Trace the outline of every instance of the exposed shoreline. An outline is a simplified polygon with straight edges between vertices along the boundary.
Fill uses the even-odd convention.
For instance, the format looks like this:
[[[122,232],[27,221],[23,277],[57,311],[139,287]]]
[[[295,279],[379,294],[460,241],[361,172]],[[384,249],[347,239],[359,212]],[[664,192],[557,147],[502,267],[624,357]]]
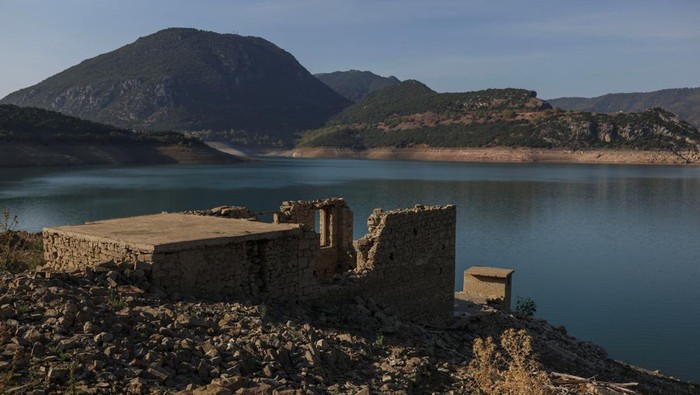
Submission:
[[[203,164],[236,163],[247,160],[212,148],[202,144],[191,145],[150,143],[77,142],[53,142],[49,144],[44,144],[33,142],[1,142],[0,147],[0,168],[7,167],[73,166],[106,165],[148,165],[171,164]]]
[[[677,153],[666,151],[616,150],[603,149],[592,150],[577,150],[529,148],[520,147],[516,148],[501,147],[495,148],[444,148],[422,147],[400,148],[378,148],[359,151],[353,150],[328,147],[319,147],[315,148],[296,148],[289,150],[270,150],[259,154],[263,156],[275,156],[297,158],[333,158],[387,160],[410,160],[464,162],[519,163],[570,163],[593,164],[627,164],[650,165],[700,165],[700,153],[690,151]]]

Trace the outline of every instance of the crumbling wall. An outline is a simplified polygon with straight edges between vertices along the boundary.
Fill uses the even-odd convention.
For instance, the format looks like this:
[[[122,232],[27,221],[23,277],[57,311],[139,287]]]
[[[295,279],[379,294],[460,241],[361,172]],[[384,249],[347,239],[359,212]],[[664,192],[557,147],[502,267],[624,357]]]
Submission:
[[[357,265],[356,272],[360,274],[360,286],[362,294],[373,297],[377,301],[394,308],[401,316],[414,320],[450,319],[453,314],[455,270],[456,209],[454,205],[442,206],[424,206],[418,205],[411,209],[384,211],[376,208],[368,220],[368,234],[357,241]]]
[[[309,228],[315,230],[315,211],[318,209],[314,206],[316,201],[284,201],[280,207],[279,212],[274,215],[273,223],[293,223],[304,224]]]
[[[184,214],[193,215],[208,216],[212,216],[226,218],[237,219],[241,219],[258,220],[257,214],[245,207],[239,206],[220,206],[207,210],[201,210],[185,211]]]
[[[400,315],[411,320],[442,320],[452,318],[455,266],[456,206],[416,206],[410,209],[385,211],[377,208],[368,219],[368,234],[352,245],[352,213],[343,199],[332,198],[305,202],[284,202],[279,213],[275,215],[275,222],[300,224],[287,232],[252,234],[221,242],[151,246],[107,240],[100,240],[84,235],[63,234],[55,227],[44,231],[45,256],[48,267],[55,270],[72,270],[99,265],[107,261],[130,264],[145,271],[150,282],[166,291],[208,297],[236,296],[330,303],[342,303],[357,296],[368,297],[391,308]],[[248,216],[246,209],[236,207],[235,210],[210,210],[206,215],[228,214]],[[316,210],[320,212],[320,228],[318,233],[314,230]]]
[[[318,232],[319,236],[319,248],[315,260],[315,275],[321,281],[327,281],[336,274],[354,268],[356,263],[355,252],[353,245],[353,214],[343,198],[329,198],[320,200],[304,201],[286,201],[281,205],[280,210],[274,217],[274,223],[298,223],[303,224]],[[316,211],[320,217],[318,229],[316,229]]]

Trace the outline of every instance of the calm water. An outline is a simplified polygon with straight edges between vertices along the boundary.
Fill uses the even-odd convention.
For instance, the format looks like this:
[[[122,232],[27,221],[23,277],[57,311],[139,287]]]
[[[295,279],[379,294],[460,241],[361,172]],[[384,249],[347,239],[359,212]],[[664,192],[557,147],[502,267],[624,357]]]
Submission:
[[[514,267],[514,295],[533,297],[538,306],[537,316],[567,327],[570,333],[603,345],[614,358],[700,382],[700,168],[669,167],[395,162],[352,160],[299,160],[277,159],[264,162],[229,166],[176,166],[70,169],[0,169],[0,207],[6,207],[19,216],[22,229],[39,230],[42,226],[75,224],[90,220],[178,210],[207,208],[225,204],[247,206],[256,210],[272,210],[283,200],[345,196],[355,213],[356,238],[364,234],[367,215],[376,207],[391,208],[410,207],[417,203],[458,205],[457,280],[456,289],[462,289],[462,270],[475,264]]]

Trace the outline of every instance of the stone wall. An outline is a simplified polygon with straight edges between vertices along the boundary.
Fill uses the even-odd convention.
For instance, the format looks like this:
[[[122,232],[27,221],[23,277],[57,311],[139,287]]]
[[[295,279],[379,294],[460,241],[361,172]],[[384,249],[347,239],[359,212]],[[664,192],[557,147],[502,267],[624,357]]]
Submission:
[[[329,198],[320,200],[304,201],[286,201],[281,205],[280,210],[274,217],[274,223],[296,223],[303,224],[317,231],[319,235],[319,243],[320,249],[316,257],[315,264],[316,277],[322,282],[326,282],[336,274],[355,268],[356,263],[355,250],[353,246],[353,214],[343,198]],[[319,216],[319,226],[316,230],[316,212]]]
[[[284,237],[240,241],[218,246],[204,246],[192,249],[160,253],[154,253],[150,276],[151,282],[169,292],[178,292],[207,297],[228,296],[241,296],[265,299],[310,298],[318,293],[318,282],[314,276],[314,256],[317,249],[318,238],[314,231],[300,229],[290,235],[288,231]]]
[[[279,212],[274,215],[274,223],[294,223],[303,224],[310,228],[315,230],[315,212],[317,211],[316,204],[319,201],[284,201],[280,207]]]
[[[71,270],[97,266],[109,262],[129,265],[144,270],[150,283],[167,291],[206,297],[232,296],[291,301],[314,301],[320,303],[343,303],[357,296],[369,297],[411,320],[441,320],[452,318],[454,293],[456,206],[416,206],[410,209],[385,211],[377,208],[368,219],[368,233],[352,245],[352,213],[342,198],[305,202],[284,202],[274,222],[298,224],[279,231],[248,232],[262,223],[231,219],[242,231],[237,237],[205,239],[192,243],[141,245],[142,235],[128,244],[108,239],[98,239],[86,234],[73,235],[58,228],[44,229],[44,241],[47,266],[55,270]],[[249,216],[245,209],[237,207],[226,214]],[[320,228],[317,234],[314,228],[316,211],[320,212]],[[235,225],[218,223],[223,231]],[[338,285],[337,278],[353,280]],[[203,214],[216,217],[219,211]],[[188,221],[183,220],[181,227],[187,227]]]
[[[149,262],[153,260],[153,247],[145,245],[141,246],[123,243],[112,240],[103,240],[87,237],[76,237],[53,230],[43,230],[44,257],[47,269],[63,271],[70,271],[82,269],[86,267],[95,267],[106,262],[124,263]]]
[[[442,206],[418,206],[411,209],[386,211],[376,209],[368,219],[368,233],[357,242],[358,262],[356,272],[360,274],[361,294],[373,297],[376,301],[392,307],[401,315],[412,320],[439,320],[452,318],[453,313],[455,268],[455,251],[456,209],[454,205]]]
[[[301,226],[296,229],[273,236],[241,238],[224,244],[184,246],[159,251],[158,246],[138,246],[106,240],[92,239],[83,235],[73,235],[50,229],[44,231],[44,244],[47,269],[69,271],[78,269],[121,266],[144,270],[151,284],[170,293],[174,292],[205,297],[220,297],[231,296],[267,299],[302,299],[313,298],[318,294],[319,284],[314,275],[314,259],[318,248],[318,235],[313,231]]]

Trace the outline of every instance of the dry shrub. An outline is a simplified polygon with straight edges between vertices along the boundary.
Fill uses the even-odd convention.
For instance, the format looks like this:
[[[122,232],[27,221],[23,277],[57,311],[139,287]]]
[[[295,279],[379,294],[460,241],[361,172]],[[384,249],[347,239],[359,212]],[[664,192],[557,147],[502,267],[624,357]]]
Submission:
[[[13,237],[15,229],[18,223],[17,217],[11,217],[9,210],[4,209],[0,218],[0,270],[5,270],[13,272],[17,265],[16,258],[16,246],[13,242]]]
[[[5,209],[0,216],[0,271],[5,271],[13,273],[19,273],[31,270],[43,264],[43,243],[40,235],[15,230],[18,224],[17,216],[10,215],[9,210]]]
[[[537,362],[533,354],[532,339],[525,330],[507,329],[501,336],[501,346],[506,356],[498,349],[491,336],[484,340],[480,338],[475,340],[473,347],[474,358],[469,365],[469,374],[479,387],[482,393],[489,395],[546,395],[554,393],[551,383],[546,373],[540,370]]]

